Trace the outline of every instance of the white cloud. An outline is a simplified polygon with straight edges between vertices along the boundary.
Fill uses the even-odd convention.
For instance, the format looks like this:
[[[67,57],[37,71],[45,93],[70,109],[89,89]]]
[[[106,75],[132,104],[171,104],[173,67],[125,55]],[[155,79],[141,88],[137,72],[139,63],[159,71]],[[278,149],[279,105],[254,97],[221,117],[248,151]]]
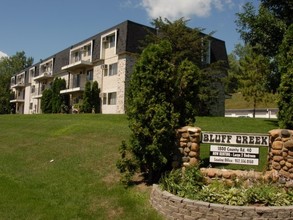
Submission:
[[[218,10],[223,11],[226,6],[230,8],[234,6],[233,0],[142,0],[141,4],[145,9],[150,17],[153,18],[161,17],[170,19],[171,20],[177,19],[183,17],[188,18],[194,15],[200,17],[208,17],[211,13],[212,9],[214,8]]]
[[[3,57],[7,57],[9,56],[1,51],[0,52],[0,59]]]

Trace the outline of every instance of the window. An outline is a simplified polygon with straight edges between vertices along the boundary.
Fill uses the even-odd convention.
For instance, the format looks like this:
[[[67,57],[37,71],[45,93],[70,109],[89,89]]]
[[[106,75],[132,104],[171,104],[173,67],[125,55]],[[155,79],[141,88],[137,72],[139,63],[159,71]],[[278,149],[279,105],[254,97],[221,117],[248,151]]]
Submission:
[[[87,55],[90,56],[91,54],[91,45],[87,46]]]
[[[117,63],[113,63],[115,64],[110,64],[109,67],[109,76],[117,75]]]
[[[109,35],[109,47],[111,48],[115,46],[115,35],[111,35],[110,37]]]
[[[116,105],[116,99],[117,93],[115,92],[111,93],[108,93],[108,105]]]
[[[88,70],[87,73],[87,81],[93,81],[93,70]]]
[[[115,34],[111,34],[113,35],[110,35],[106,37],[104,42],[105,44],[105,48],[111,48],[115,47]]]
[[[33,108],[33,103],[30,103],[29,105],[29,109],[32,110]]]
[[[35,93],[35,86],[34,84],[31,88],[31,93]]]
[[[77,51],[75,52],[74,53],[74,62],[78,62],[80,59],[80,55],[78,51]]]
[[[117,99],[117,93],[115,92],[111,92],[113,93],[103,93],[102,95],[102,99],[103,105],[116,105]]]
[[[103,93],[103,99],[102,97],[103,101],[103,105],[106,105],[107,103],[107,94],[105,93]]]
[[[76,74],[78,75],[74,75],[73,78],[73,83],[72,87],[75,88],[80,87],[80,74]]]

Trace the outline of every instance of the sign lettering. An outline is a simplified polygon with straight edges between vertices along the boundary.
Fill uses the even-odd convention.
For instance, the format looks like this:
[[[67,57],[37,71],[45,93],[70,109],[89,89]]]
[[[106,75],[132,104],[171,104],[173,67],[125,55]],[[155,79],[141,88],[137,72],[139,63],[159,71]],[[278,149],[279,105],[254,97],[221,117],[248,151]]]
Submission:
[[[236,134],[222,133],[202,132],[202,143],[208,143],[215,144],[213,143],[224,144],[238,145],[265,146],[269,146],[269,135],[259,134],[240,134],[234,133]]]
[[[229,146],[215,145],[211,145],[210,148],[210,162],[215,163],[222,163],[235,164],[254,165],[258,165],[259,163],[259,148],[253,147],[245,147]]]

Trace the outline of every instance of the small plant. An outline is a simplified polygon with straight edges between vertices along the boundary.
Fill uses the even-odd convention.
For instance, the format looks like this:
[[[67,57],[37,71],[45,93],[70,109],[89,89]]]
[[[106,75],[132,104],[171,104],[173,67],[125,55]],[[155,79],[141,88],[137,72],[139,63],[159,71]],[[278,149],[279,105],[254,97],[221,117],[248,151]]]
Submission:
[[[195,199],[197,198],[197,193],[199,190],[204,184],[204,179],[198,167],[197,166],[193,166],[191,167],[187,167],[184,173],[180,169],[174,170],[166,174],[161,178],[160,183],[161,187],[166,190],[174,194],[176,194],[182,197],[185,197]]]
[[[130,153],[128,149],[128,147],[125,141],[122,141],[122,143],[120,147],[119,148],[119,152],[121,156],[121,159],[118,160],[116,164],[116,166],[120,172],[121,174],[122,172],[121,182],[124,184],[122,185],[128,186],[131,184],[131,180],[133,176],[137,170],[138,169],[137,164]]]
[[[290,198],[288,198],[293,196],[291,195],[286,193],[286,191],[282,188],[278,187],[274,185],[264,184],[257,184],[252,187],[248,189],[246,195],[249,203],[252,204],[261,204],[267,206],[275,206],[290,205]]]
[[[219,180],[212,181],[210,184],[206,184],[198,168],[196,167],[189,167],[184,173],[180,170],[174,170],[167,174],[161,179],[160,184],[163,189],[168,191],[181,197],[215,203],[240,206],[247,205],[272,206],[276,206],[293,205],[293,190],[286,190],[280,186],[269,183],[254,181],[249,184],[245,184],[241,180],[237,180],[236,183],[231,185]]]

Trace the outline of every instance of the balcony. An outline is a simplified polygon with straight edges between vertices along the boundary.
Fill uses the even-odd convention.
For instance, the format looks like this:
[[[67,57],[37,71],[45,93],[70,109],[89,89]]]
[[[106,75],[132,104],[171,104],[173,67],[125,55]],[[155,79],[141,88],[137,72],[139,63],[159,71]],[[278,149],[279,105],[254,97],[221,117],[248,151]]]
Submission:
[[[39,75],[35,77],[34,76],[34,81],[43,81],[48,79],[53,78],[53,75],[51,71],[46,71],[48,72],[44,72]]]
[[[16,89],[25,87],[25,85],[24,81],[19,81],[21,82],[16,82],[16,83],[11,85],[12,90],[13,88]]]
[[[68,94],[78,92],[83,92],[84,91],[84,87],[80,87],[82,86],[78,87],[70,88],[63,90],[61,90],[60,93],[63,94],[70,93]]]
[[[12,94],[12,97],[11,95],[10,100],[11,98],[10,103],[24,103],[25,99],[24,101],[24,94],[16,95],[17,94]]]
[[[62,67],[62,70],[73,71],[78,69],[82,69],[86,68],[91,67],[93,66],[92,62],[83,60],[79,60],[79,61],[74,62],[68,65]]]
[[[84,44],[74,48],[70,50],[69,61],[69,65],[64,66],[63,65],[62,70],[71,71],[88,68],[93,66],[92,61],[92,49],[93,45],[92,41],[91,41]]]
[[[49,87],[47,87],[44,85],[40,86],[42,87],[36,89],[31,92],[33,100],[34,99],[38,99],[42,98],[42,94],[45,89],[49,89]]]

